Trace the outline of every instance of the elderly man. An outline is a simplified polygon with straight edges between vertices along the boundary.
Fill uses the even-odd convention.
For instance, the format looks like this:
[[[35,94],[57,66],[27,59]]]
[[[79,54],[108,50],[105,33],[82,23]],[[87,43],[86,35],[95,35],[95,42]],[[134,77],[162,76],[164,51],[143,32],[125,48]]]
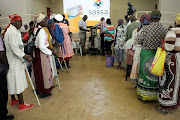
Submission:
[[[89,32],[89,30],[87,30],[87,25],[86,21],[88,18],[87,14],[86,16],[85,14],[82,19],[78,22],[79,32],[80,42],[82,49],[83,55],[85,55],[85,48],[84,48],[86,41],[86,32]]]
[[[101,22],[100,22],[94,26],[97,27],[99,26],[100,27],[100,31],[101,43],[102,55],[104,55],[104,34],[103,30],[104,32],[104,27],[107,25],[104,17],[101,18]]]
[[[6,48],[6,54],[9,65],[9,71],[7,75],[8,89],[9,93],[11,96],[11,104],[12,106],[19,102],[19,110],[23,110],[31,108],[35,105],[31,104],[28,104],[30,105],[24,103],[22,92],[28,87],[25,71],[25,67],[22,60],[23,58],[27,60],[28,62],[32,61],[32,58],[24,53],[24,49],[20,49],[19,47],[23,44],[20,31],[19,30],[22,26],[22,21],[21,17],[17,14],[14,14],[9,16],[11,22],[5,33],[4,40]],[[14,97],[15,93],[17,95],[19,100],[16,100],[15,95]]]
[[[161,18],[161,12],[158,10],[153,10],[150,16],[151,18],[151,24],[149,25],[144,26],[141,30],[141,34],[139,34],[137,38],[138,44],[142,46],[142,49],[140,55],[140,59],[139,72],[137,84],[137,92],[140,99],[144,101],[152,101],[157,99],[157,94],[158,84],[159,78],[151,73],[150,70],[153,60],[157,50],[157,48],[161,46],[162,39],[161,38],[165,36],[167,33],[167,29],[159,22]]]
[[[51,11],[50,12],[50,18],[48,19],[53,19],[54,18],[56,14],[52,14],[54,13]]]
[[[138,28],[140,24],[140,22],[138,22],[136,18],[134,17],[136,16],[132,16],[130,17],[131,23],[127,28],[126,33],[126,38],[125,39],[126,41],[132,38],[132,34],[134,30]]]

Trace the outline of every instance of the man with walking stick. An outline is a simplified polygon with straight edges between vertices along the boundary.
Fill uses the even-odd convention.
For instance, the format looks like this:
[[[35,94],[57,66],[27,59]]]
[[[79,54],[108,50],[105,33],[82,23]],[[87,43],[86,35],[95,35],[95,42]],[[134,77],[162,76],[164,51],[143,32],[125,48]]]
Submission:
[[[6,54],[9,65],[9,71],[7,75],[8,91],[11,96],[11,106],[13,106],[18,103],[19,103],[19,110],[23,110],[31,108],[35,105],[31,104],[27,104],[24,102],[22,92],[28,87],[25,70],[25,67],[22,60],[23,59],[28,60],[26,61],[30,62],[32,61],[32,57],[24,53],[24,49],[20,49],[19,46],[23,45],[23,44],[20,31],[19,30],[22,26],[22,21],[21,17],[17,14],[12,14],[14,15],[9,15],[10,20],[10,24],[6,30],[5,32],[4,39],[5,44],[6,48]],[[18,101],[15,97],[15,93],[18,97]]]

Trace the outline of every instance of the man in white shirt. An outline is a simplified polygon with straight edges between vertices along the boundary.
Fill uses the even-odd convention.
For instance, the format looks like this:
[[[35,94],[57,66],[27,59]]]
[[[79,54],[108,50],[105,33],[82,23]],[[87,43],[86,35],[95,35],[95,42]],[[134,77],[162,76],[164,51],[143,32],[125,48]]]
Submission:
[[[88,17],[87,15],[84,15],[82,19],[78,22],[79,31],[80,43],[80,44],[82,48],[83,55],[85,55],[84,51],[85,51],[84,47],[86,42],[86,32],[89,32],[89,30],[87,30],[87,25],[86,21]]]
[[[50,11],[50,19],[53,19],[55,17],[55,13],[54,15],[52,11]]]
[[[9,70],[7,75],[8,91],[11,96],[11,106],[13,106],[17,103],[19,102],[19,110],[23,110],[31,108],[35,105],[31,104],[27,105],[29,104],[24,103],[22,92],[28,87],[27,79],[26,78],[25,67],[22,60],[23,58],[30,62],[33,60],[31,56],[27,55],[24,53],[24,49],[20,49],[20,46],[23,45],[23,44],[20,31],[19,30],[22,26],[22,21],[21,17],[17,14],[12,14],[14,15],[9,15],[10,21],[10,25],[6,32],[5,31],[4,41],[6,49],[6,54],[9,65]],[[18,97],[18,100],[16,100],[15,95],[14,97],[15,93]]]

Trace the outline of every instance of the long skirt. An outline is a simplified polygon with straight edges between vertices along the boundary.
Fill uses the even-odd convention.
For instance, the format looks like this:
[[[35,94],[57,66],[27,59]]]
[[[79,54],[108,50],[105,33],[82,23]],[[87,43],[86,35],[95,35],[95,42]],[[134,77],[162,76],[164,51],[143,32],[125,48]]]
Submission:
[[[17,94],[21,94],[28,86],[26,75],[25,70],[24,68],[20,68],[18,69],[10,69],[8,72],[7,77],[8,89],[8,93],[11,95]]]
[[[142,49],[141,46],[142,45],[137,45],[133,59],[134,59],[131,72],[130,78],[134,80],[136,80],[138,78],[139,70],[140,54]]]
[[[140,59],[139,73],[138,80],[137,93],[140,99],[147,101],[149,101],[156,100],[157,98],[158,79],[158,77],[154,75],[150,72],[150,70],[154,57],[156,53],[156,50],[145,50],[143,49],[141,50]]]
[[[159,81],[158,98],[158,99],[160,103],[163,108],[170,109],[176,107],[178,107],[180,104],[180,52],[176,53],[172,53],[168,52],[166,58],[165,66],[165,70],[163,75],[164,76],[160,77]]]
[[[135,80],[138,78],[139,64],[138,62],[134,61],[133,60],[132,71],[131,69],[130,79]]]
[[[35,49],[35,59],[33,61],[34,74],[35,78],[36,87],[39,92],[47,94],[51,92],[52,90],[53,80],[52,71],[50,63],[50,56],[45,54],[40,51],[40,49]]]
[[[115,52],[115,62],[122,62],[123,61],[124,53],[124,49],[116,49]]]

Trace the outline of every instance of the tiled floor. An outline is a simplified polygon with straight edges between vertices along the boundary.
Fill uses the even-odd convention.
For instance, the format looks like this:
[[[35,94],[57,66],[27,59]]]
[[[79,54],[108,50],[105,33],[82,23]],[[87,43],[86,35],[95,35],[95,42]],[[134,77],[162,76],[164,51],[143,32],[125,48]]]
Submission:
[[[61,85],[62,91],[60,92],[58,91],[58,87],[54,88],[52,92],[53,94],[50,98],[40,99],[42,107],[39,108],[33,93],[30,84],[28,88],[24,93],[25,102],[35,104],[34,108],[24,111],[19,111],[17,106],[11,107],[8,102],[8,105],[9,112],[15,115],[15,120],[179,120],[180,116],[180,111],[175,111],[168,115],[162,115],[152,110],[151,107],[158,106],[158,102],[144,104],[137,98],[136,91],[134,87],[134,83],[130,81],[125,82],[125,70],[118,70],[114,68],[107,68],[105,64],[105,56],[89,56],[89,55],[81,57],[77,55],[72,58],[71,63],[72,68],[69,71],[69,73],[59,71],[59,77]]]

